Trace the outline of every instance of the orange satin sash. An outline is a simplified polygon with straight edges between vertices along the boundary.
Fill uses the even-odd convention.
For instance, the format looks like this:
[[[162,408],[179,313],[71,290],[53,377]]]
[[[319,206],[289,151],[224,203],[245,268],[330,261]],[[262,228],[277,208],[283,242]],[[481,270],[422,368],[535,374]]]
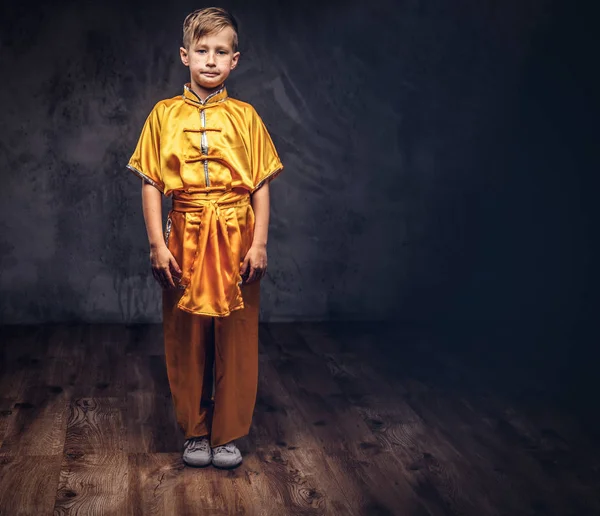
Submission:
[[[178,303],[178,308],[193,313],[214,316],[226,316],[232,311],[244,307],[240,286],[242,282],[240,271],[240,264],[242,248],[242,233],[253,233],[254,227],[240,226],[236,210],[251,204],[248,191],[241,194],[230,190],[226,192],[200,192],[192,193],[178,192],[174,193],[172,211],[185,214],[180,219],[185,227],[176,229],[181,236],[177,239],[182,248],[173,253],[182,257],[182,276],[178,286],[185,290]]]

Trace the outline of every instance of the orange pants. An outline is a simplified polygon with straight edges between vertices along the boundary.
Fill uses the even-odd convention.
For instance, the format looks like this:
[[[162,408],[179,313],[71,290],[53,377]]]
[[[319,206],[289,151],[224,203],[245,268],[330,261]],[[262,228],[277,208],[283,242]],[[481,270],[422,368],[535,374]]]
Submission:
[[[185,438],[208,435],[212,447],[217,446],[249,434],[256,399],[258,379],[258,327],[260,280],[241,286],[244,308],[236,310],[226,317],[215,317],[192,314],[176,308],[183,291],[176,289],[163,289],[163,327],[167,373],[178,424],[185,434]]]

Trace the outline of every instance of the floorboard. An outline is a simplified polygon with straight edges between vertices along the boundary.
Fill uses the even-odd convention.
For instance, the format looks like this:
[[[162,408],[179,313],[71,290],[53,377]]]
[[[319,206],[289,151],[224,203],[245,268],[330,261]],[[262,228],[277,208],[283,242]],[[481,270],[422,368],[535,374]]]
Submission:
[[[237,470],[185,467],[180,457],[184,438],[176,423],[165,369],[161,325],[57,325],[0,327],[0,514],[194,515],[199,514],[291,515],[522,516],[597,516],[600,512],[600,446],[597,435],[560,402],[548,372],[560,366],[512,356],[508,351],[453,343],[431,329],[364,323],[272,323],[260,325],[258,393],[251,432],[237,442],[245,460]]]

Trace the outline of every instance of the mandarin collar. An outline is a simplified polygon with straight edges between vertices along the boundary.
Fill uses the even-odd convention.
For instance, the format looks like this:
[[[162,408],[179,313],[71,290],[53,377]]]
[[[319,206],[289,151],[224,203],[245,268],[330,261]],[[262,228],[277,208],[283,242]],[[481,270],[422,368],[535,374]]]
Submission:
[[[202,106],[215,104],[224,101],[228,96],[226,87],[224,83],[219,89],[208,95],[204,102],[202,101],[198,95],[191,89],[191,83],[188,82],[184,85],[184,89],[182,97],[184,100],[194,105],[198,106],[202,105]]]

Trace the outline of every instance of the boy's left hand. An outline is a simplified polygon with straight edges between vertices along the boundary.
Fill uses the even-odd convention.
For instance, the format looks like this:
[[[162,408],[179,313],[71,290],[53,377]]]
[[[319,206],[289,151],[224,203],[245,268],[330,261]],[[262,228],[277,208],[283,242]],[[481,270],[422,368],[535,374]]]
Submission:
[[[254,281],[262,279],[266,271],[267,265],[267,254],[266,245],[254,245],[254,243],[247,253],[242,264],[240,271],[243,280],[245,284],[251,283]]]

